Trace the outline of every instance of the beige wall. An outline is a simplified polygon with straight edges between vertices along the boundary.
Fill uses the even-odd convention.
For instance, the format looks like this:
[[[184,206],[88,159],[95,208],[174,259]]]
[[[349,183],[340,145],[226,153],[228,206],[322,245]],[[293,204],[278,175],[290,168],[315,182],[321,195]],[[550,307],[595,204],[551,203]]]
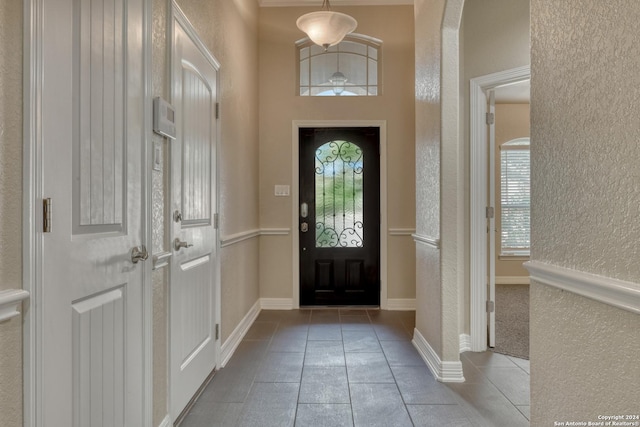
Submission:
[[[22,288],[22,113],[22,29],[22,2],[11,0],[0,0],[0,240],[0,290]],[[10,427],[22,426],[22,317],[18,316],[10,320],[0,323],[0,410],[3,426]]]
[[[464,222],[464,263],[465,271],[461,273],[464,285],[464,304],[460,304],[460,333],[470,333],[470,278],[469,273],[470,255],[469,251],[470,243],[470,179],[469,172],[470,168],[469,105],[469,79],[530,64],[530,52],[529,39],[530,27],[529,0],[467,0],[464,5],[463,18],[461,29],[461,51],[463,67],[461,69],[461,82],[464,99],[463,109],[460,116],[464,140],[462,178],[465,183],[464,199],[462,209],[465,215]]]
[[[389,7],[342,7],[335,9],[353,15],[358,21],[356,32],[383,40],[383,95],[375,97],[296,97],[296,57],[295,42],[305,36],[294,24],[300,15],[315,9],[296,7],[260,8],[260,227],[265,228],[292,228],[292,204],[298,197],[294,194],[289,197],[274,197],[275,184],[292,184],[292,120],[387,120],[388,207],[386,212],[389,228],[414,228],[415,196],[414,157],[414,106],[413,102],[414,56],[413,10],[410,5]],[[260,246],[260,296],[264,298],[293,298],[292,236],[290,232],[288,236],[262,236]],[[415,250],[410,236],[389,236],[388,287],[388,298],[414,298]]]
[[[531,0],[532,44],[531,120],[532,154],[532,260],[631,282],[639,286],[640,268],[638,261],[640,234],[640,149],[638,143],[640,124],[640,106],[638,99],[640,52],[637,23],[640,19],[640,4],[635,0],[615,0],[585,3],[577,0]],[[553,425],[554,421],[597,421],[598,415],[638,414],[639,390],[640,316],[614,307],[534,282],[531,288],[531,425]]]
[[[495,136],[496,140],[495,149],[495,192],[496,202],[495,206],[496,230],[495,273],[497,277],[518,277],[529,276],[528,272],[522,265],[529,257],[500,257],[501,216],[500,191],[500,145],[517,138],[528,137],[530,133],[529,104],[496,104],[495,109]]]
[[[440,76],[442,51],[441,50],[441,36],[442,22],[445,6],[445,0],[416,0],[414,5],[415,9],[415,103],[416,125],[415,145],[416,157],[416,234],[433,239],[440,239],[440,187],[441,99]],[[417,242],[416,251],[416,328],[438,354],[442,355],[442,325],[440,249]]]

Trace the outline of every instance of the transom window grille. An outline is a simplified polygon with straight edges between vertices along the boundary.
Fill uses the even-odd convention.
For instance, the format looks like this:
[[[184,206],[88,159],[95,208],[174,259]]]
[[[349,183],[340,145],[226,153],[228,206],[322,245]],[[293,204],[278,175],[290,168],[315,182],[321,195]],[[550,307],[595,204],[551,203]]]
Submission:
[[[337,140],[325,143],[316,150],[315,157],[315,192],[316,214],[316,248],[331,248],[340,247],[344,248],[363,247],[364,234],[363,225],[363,153],[361,148],[352,142]]]
[[[530,251],[530,138],[519,138],[505,143],[500,146],[501,208],[501,255],[514,256],[528,256]]]
[[[325,51],[323,47],[315,45],[308,39],[304,39],[296,44],[298,54],[299,96],[377,96],[381,93],[379,81],[381,74],[381,41],[367,36],[351,34],[338,44],[330,47]]]

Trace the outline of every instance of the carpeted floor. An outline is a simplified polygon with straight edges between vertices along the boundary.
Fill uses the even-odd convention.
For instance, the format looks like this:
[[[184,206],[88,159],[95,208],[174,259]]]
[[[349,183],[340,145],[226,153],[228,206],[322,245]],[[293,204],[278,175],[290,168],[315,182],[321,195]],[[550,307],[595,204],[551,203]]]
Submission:
[[[525,359],[529,359],[529,285],[496,285],[496,345],[493,351],[504,354]]]

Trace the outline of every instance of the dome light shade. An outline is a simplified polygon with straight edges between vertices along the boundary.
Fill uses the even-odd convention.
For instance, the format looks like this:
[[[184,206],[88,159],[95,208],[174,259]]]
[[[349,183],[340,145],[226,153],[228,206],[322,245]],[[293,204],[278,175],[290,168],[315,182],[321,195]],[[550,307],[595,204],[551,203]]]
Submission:
[[[325,48],[325,51],[328,47],[338,44],[348,34],[354,31],[357,26],[357,21],[351,16],[341,13],[328,10],[320,11],[308,13],[299,17],[296,22],[299,29],[306,33],[311,40],[316,44]]]

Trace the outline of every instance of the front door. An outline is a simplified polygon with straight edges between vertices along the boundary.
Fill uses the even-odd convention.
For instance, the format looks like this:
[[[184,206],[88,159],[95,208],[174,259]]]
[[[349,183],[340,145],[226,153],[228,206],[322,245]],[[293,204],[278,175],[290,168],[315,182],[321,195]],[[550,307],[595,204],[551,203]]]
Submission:
[[[379,147],[380,129],[375,127],[360,128],[303,128],[299,129],[300,177],[299,211],[300,257],[300,305],[379,305],[380,301],[380,151]]]
[[[36,110],[41,107],[42,195],[52,201],[50,230],[39,228],[42,240],[41,288],[37,308],[40,340],[36,357],[36,404],[37,424],[51,426],[150,426],[151,419],[144,420],[145,404],[144,387],[147,368],[144,343],[151,340],[145,334],[145,296],[144,272],[146,265],[144,202],[145,165],[143,149],[146,138],[144,119],[146,106],[143,43],[144,4],[142,0],[61,0],[54,2],[42,2],[42,85],[41,98],[32,100]]]
[[[175,10],[176,17],[174,21],[172,101],[176,109],[177,139],[171,142],[171,157],[172,255],[170,290],[171,357],[171,419],[176,420],[197,391],[216,366],[217,350],[215,331],[215,292],[217,233],[214,222],[214,215],[216,204],[215,167],[217,123],[216,116],[217,86],[217,63],[197,40],[197,36],[179,10]]]

